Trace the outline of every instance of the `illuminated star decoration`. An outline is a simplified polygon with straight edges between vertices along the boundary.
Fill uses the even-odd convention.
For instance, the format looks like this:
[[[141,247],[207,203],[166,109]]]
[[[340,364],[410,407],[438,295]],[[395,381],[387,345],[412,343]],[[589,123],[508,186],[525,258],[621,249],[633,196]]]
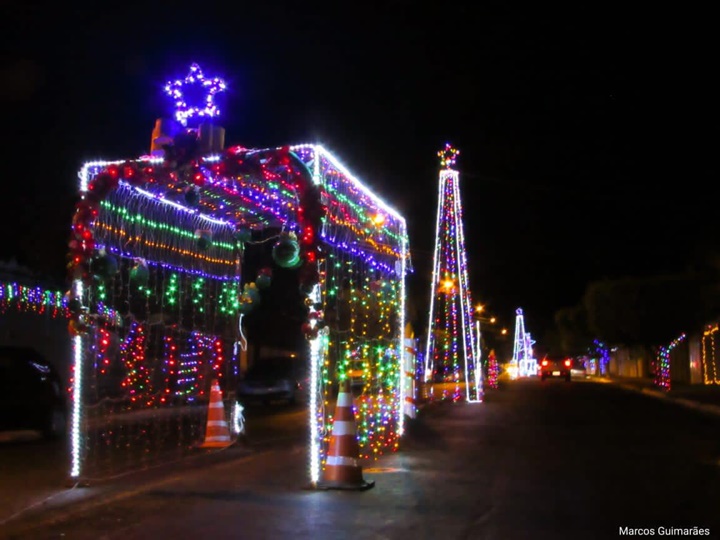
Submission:
[[[188,120],[194,117],[205,117],[212,118],[218,116],[220,111],[214,101],[214,96],[227,88],[224,80],[220,78],[205,78],[199,64],[193,63],[187,76],[183,79],[168,82],[165,87],[165,93],[173,99],[175,107],[175,119],[183,125],[187,127]]]
[[[445,148],[437,153],[440,158],[441,168],[448,169],[454,167],[456,159],[459,154],[459,150],[455,149],[448,143],[446,143]]]

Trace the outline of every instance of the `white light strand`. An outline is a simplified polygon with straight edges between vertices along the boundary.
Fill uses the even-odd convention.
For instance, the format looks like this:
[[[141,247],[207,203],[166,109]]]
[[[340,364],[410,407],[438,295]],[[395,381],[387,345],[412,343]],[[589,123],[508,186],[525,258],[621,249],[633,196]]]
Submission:
[[[319,386],[319,376],[323,359],[322,342],[324,335],[319,332],[316,338],[309,340],[310,358],[310,373],[309,404],[308,411],[309,417],[310,447],[309,453],[310,463],[310,482],[316,485],[319,480],[320,475],[321,451],[322,447],[321,440],[320,428],[317,415]],[[313,303],[319,303],[321,300],[321,289],[318,283],[313,288],[309,297]]]
[[[73,385],[72,408],[71,433],[71,464],[70,477],[76,479],[80,476],[82,459],[81,430],[81,420],[83,412],[82,395],[82,378],[84,366],[83,359],[83,351],[84,343],[81,335],[76,335],[73,339],[73,358],[74,362],[73,371]],[[74,280],[75,296],[80,299],[83,298],[83,284],[81,280]]]
[[[430,380],[434,366],[432,362],[430,353],[434,340],[434,336],[431,330],[434,326],[433,321],[433,317],[436,288],[439,284],[439,272],[440,258],[439,254],[440,248],[440,243],[439,239],[441,222],[443,194],[445,190],[445,177],[441,174],[438,189],[438,203],[436,220],[434,257],[430,297],[430,303],[428,319],[428,331],[426,348],[424,381],[427,382]]]
[[[399,391],[397,420],[398,426],[398,436],[402,437],[404,433],[404,421],[406,373],[406,369],[405,326],[405,313],[406,291],[405,287],[406,273],[407,241],[407,230],[403,221],[401,232],[402,237],[401,242],[401,258],[400,293],[401,297],[400,302],[400,318],[398,342],[398,347],[400,363]]]

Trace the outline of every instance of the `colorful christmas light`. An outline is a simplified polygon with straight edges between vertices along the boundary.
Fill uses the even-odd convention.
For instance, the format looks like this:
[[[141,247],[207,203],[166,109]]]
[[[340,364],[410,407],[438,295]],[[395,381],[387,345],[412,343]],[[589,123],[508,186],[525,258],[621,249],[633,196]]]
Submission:
[[[668,391],[671,389],[671,375],[670,371],[671,357],[672,350],[685,340],[687,336],[684,333],[674,340],[667,346],[660,347],[656,359],[656,365],[655,384],[663,390]]]
[[[0,282],[0,315],[13,311],[24,313],[31,313],[39,315],[48,314],[53,318],[58,317],[67,318],[69,314],[67,300],[61,291],[54,291],[38,287],[32,287],[14,282]]]

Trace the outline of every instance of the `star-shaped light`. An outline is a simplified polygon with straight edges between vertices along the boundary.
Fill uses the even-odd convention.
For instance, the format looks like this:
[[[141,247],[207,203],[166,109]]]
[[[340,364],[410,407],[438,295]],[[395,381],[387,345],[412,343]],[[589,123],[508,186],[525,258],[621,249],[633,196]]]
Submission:
[[[165,93],[173,99],[175,108],[175,119],[183,125],[187,127],[188,120],[196,117],[201,118],[212,118],[219,115],[220,111],[214,101],[214,96],[227,88],[224,80],[220,78],[205,78],[199,64],[193,63],[187,76],[183,79],[168,82],[165,87]]]
[[[448,143],[446,143],[445,148],[437,153],[440,158],[441,167],[444,169],[448,169],[454,167],[456,159],[459,154],[459,150],[455,149]]]

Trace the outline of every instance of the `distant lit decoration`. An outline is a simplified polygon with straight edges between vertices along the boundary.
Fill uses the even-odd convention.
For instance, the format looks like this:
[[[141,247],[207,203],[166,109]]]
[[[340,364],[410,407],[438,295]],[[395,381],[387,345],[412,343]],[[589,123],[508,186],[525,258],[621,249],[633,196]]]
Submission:
[[[530,333],[526,332],[524,318],[524,314],[522,308],[517,308],[516,315],[514,341],[512,362],[518,377],[527,377],[537,375],[538,371],[537,360],[534,358],[532,346],[534,343],[531,338]]]
[[[66,293],[38,287],[29,286],[13,282],[0,282],[0,315],[12,312],[37,315],[63,319],[76,318],[80,315],[85,319],[92,319],[106,327],[118,326],[123,323],[118,312],[107,307],[104,303],[103,293],[104,289],[103,284],[98,284],[98,301],[91,309],[85,308],[74,298]]]
[[[488,386],[493,389],[497,389],[499,385],[499,380],[500,368],[495,351],[491,350],[488,356]]]
[[[37,287],[30,287],[12,282],[0,282],[0,315],[11,311],[23,313],[32,313],[40,315],[48,315],[54,318],[59,317],[64,318],[69,316],[68,299],[64,298],[62,291],[54,291]]]
[[[425,380],[434,384],[432,393],[435,400],[465,400],[471,402],[482,401],[483,393],[482,370],[473,322],[473,309],[470,296],[468,270],[458,172],[451,169],[459,152],[448,144],[439,154],[441,169],[439,175],[438,207],[426,351],[425,356]]]
[[[703,380],[704,384],[720,384],[720,359],[716,345],[719,327],[716,323],[707,327],[703,334],[702,341],[702,364]]]
[[[418,342],[411,324],[408,322],[405,329],[405,338],[404,343],[405,347],[403,365],[402,369],[404,373],[405,385],[404,396],[405,394],[405,415],[409,418],[415,418],[417,413],[416,401],[417,399],[417,381],[421,380],[417,375],[418,367],[420,363],[418,360]]]
[[[687,336],[684,333],[674,340],[667,346],[660,347],[656,360],[655,385],[666,391],[671,390],[671,374],[670,370],[672,350],[685,340]]]
[[[460,152],[456,149],[452,147],[449,143],[446,143],[445,148],[437,153],[440,158],[441,169],[451,169],[455,166],[457,157]]]
[[[595,339],[592,346],[589,351],[592,360],[595,365],[594,375],[605,376],[609,375],[610,349],[606,344],[599,340]]]
[[[194,119],[215,118],[221,113],[215,102],[215,96],[219,93],[226,90],[226,84],[224,80],[218,77],[206,79],[198,63],[193,63],[187,76],[183,79],[168,82],[165,87],[165,93],[173,99],[175,108],[175,119],[186,127],[189,120]]]

